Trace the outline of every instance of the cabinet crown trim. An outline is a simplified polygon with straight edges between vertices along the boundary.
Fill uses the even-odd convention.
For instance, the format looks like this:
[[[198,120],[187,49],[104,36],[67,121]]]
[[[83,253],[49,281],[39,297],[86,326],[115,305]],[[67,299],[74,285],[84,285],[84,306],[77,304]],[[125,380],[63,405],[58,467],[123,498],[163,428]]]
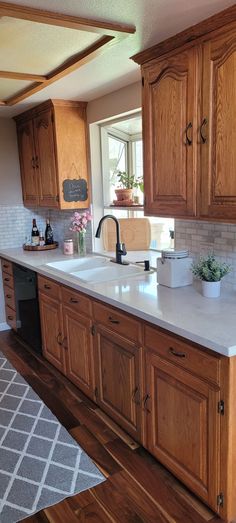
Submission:
[[[132,60],[141,65],[149,61],[154,58],[157,58],[186,44],[193,42],[199,38],[203,37],[213,31],[221,28],[226,25],[236,21],[236,5],[234,5],[222,11],[221,11],[206,19],[165,40],[160,42],[155,45],[136,54],[130,57]]]

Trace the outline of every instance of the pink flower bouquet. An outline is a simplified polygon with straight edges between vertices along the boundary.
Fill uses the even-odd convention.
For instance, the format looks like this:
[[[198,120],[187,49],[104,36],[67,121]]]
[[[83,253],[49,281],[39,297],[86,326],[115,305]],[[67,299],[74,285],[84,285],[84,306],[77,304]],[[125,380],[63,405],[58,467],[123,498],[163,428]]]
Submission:
[[[90,212],[89,211],[85,211],[81,213],[77,211],[76,210],[71,218],[71,225],[70,230],[74,232],[86,232],[86,230],[88,223],[92,220],[92,216]]]

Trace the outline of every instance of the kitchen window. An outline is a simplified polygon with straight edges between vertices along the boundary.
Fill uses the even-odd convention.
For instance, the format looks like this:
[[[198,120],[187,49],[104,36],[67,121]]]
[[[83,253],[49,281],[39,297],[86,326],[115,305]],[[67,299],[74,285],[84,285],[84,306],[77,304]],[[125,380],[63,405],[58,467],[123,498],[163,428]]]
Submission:
[[[118,118],[100,126],[101,138],[102,178],[103,204],[104,214],[112,214],[119,218],[140,218],[144,217],[143,201],[144,197],[142,187],[134,187],[134,193],[135,206],[118,206],[115,191],[118,184],[118,180],[117,175],[119,171],[128,173],[131,177],[134,175],[136,180],[140,181],[143,176],[143,154],[142,131],[142,124],[141,113],[137,113],[125,118]],[[150,249],[159,250],[169,247],[171,243],[170,238],[170,230],[174,230],[174,220],[172,219],[153,217],[148,217],[151,227],[151,238]]]

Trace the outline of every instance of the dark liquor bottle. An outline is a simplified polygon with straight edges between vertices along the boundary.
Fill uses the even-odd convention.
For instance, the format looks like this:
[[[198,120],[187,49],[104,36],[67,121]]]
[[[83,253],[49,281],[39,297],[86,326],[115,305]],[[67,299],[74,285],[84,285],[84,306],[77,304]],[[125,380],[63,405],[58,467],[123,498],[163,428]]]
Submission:
[[[49,245],[54,243],[53,235],[53,231],[51,226],[50,223],[49,219],[48,218],[46,222],[45,237],[45,245]]]
[[[36,219],[33,219],[32,229],[31,238],[32,243],[34,246],[38,246],[39,244],[39,231],[36,223]]]

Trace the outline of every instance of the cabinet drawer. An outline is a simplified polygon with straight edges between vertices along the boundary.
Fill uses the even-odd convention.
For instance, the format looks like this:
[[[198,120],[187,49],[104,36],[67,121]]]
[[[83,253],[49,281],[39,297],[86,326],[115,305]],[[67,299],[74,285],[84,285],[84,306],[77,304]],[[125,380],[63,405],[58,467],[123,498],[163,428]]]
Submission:
[[[107,307],[99,303],[93,302],[94,312],[94,317],[96,321],[102,324],[116,332],[134,341],[142,341],[142,333],[141,322],[124,314],[110,307]]]
[[[2,273],[3,285],[5,289],[5,285],[13,289],[14,289],[14,282],[13,275],[11,275],[5,272]]]
[[[6,308],[6,321],[7,323],[12,329],[16,330],[16,312],[6,305],[5,310]]]
[[[203,350],[194,347],[184,341],[178,339],[171,335],[166,334],[154,328],[145,325],[144,343],[146,347],[151,349],[161,356],[172,362],[201,377],[219,385],[220,381],[220,358],[216,356],[212,356]]]
[[[71,289],[64,287],[62,287],[62,298],[63,304],[68,306],[77,312],[86,316],[91,316],[92,311],[91,310],[91,302],[89,298],[78,292],[72,291]]]
[[[49,296],[50,296],[55,299],[59,300],[60,298],[60,285],[55,282],[52,280],[38,275],[38,287],[40,291]]]
[[[11,308],[11,309],[15,310],[15,295],[14,290],[6,285],[4,285],[4,289],[5,305]]]
[[[4,259],[2,259],[1,262],[2,267],[2,271],[7,273],[11,275],[13,275],[13,266],[12,262],[8,261]]]

